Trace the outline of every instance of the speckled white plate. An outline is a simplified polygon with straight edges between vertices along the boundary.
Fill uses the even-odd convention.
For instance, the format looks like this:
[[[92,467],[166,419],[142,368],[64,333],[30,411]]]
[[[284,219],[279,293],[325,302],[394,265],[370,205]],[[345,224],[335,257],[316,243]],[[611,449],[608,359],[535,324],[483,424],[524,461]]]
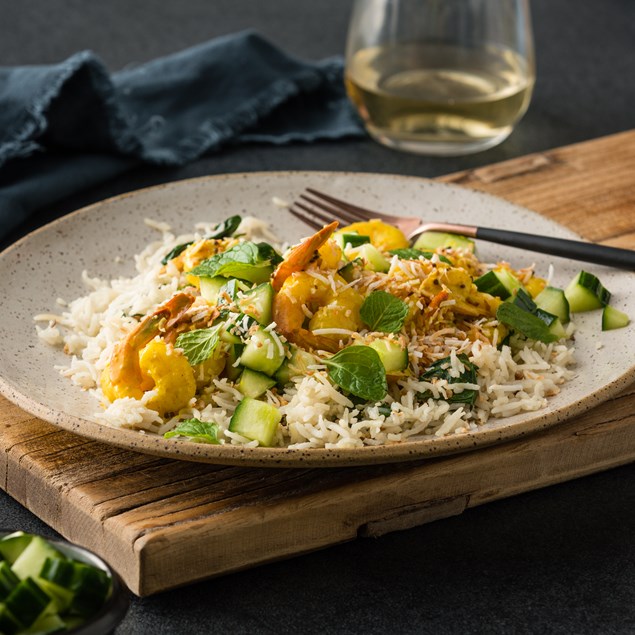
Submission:
[[[178,233],[191,231],[195,221],[218,221],[234,213],[256,215],[270,222],[277,234],[291,242],[310,232],[308,228],[271,202],[273,196],[292,201],[307,185],[388,213],[420,215],[427,220],[444,220],[575,238],[573,233],[550,220],[498,198],[459,187],[409,177],[353,173],[289,172],[227,175],[176,182],[112,198],[69,215],[34,232],[0,254],[0,295],[3,299],[0,332],[0,392],[23,409],[62,428],[90,438],[137,451],[187,460],[215,463],[272,466],[329,466],[395,462],[468,450],[536,432],[598,405],[635,379],[635,326],[602,333],[599,311],[576,315],[577,376],[543,410],[492,421],[474,432],[385,446],[340,450],[291,450],[284,448],[251,448],[190,443],[104,426],[88,420],[99,406],[90,396],[59,375],[53,366],[69,362],[64,354],[38,340],[32,315],[59,310],[56,298],[70,300],[86,293],[80,278],[85,268],[91,277],[110,278],[133,275],[132,256],[158,235],[142,222],[147,217],[169,223]],[[554,285],[563,286],[584,266],[576,261],[540,255],[481,242],[478,246],[480,259],[492,262],[503,258],[521,267],[535,261],[538,273],[546,276],[550,262],[555,268]],[[583,268],[596,274],[613,294],[613,305],[635,317],[634,274],[586,264]]]

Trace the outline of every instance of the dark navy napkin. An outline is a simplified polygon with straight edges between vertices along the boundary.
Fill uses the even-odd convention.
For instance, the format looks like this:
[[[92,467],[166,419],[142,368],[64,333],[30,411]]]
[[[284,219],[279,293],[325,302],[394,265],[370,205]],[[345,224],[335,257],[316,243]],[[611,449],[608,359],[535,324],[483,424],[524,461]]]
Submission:
[[[221,38],[136,67],[111,74],[92,52],[79,52],[58,65],[0,68],[0,238],[39,209],[72,193],[115,176],[142,163],[177,166],[235,143],[255,142],[279,144],[363,135],[363,128],[347,101],[343,85],[341,58],[312,63],[294,59],[254,32],[244,32]]]

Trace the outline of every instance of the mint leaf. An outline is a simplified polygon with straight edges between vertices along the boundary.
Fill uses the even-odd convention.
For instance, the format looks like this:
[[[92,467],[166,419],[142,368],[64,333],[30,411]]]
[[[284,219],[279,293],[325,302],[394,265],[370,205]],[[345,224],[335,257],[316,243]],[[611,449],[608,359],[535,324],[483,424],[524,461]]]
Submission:
[[[246,241],[238,244],[226,251],[205,260],[189,272],[190,274],[203,277],[210,277],[221,276],[231,278],[236,278],[258,284],[267,281],[272,274],[274,265],[280,261],[280,257],[274,249],[266,243],[255,243]]]
[[[421,380],[428,380],[436,378],[446,380],[449,384],[458,383],[463,383],[478,384],[477,375],[478,367],[471,362],[465,353],[457,355],[458,360],[462,363],[465,368],[464,372],[457,377],[450,375],[451,360],[451,356],[439,360],[433,363],[420,377]],[[462,403],[473,405],[478,395],[478,391],[473,389],[468,389],[461,392],[453,393],[446,401],[449,403]],[[428,391],[417,396],[422,399],[428,399],[433,395]]]
[[[365,300],[360,309],[360,317],[370,330],[377,332],[394,333],[400,331],[404,323],[409,311],[408,305],[398,298],[389,293],[382,291],[373,291]]]
[[[374,402],[382,400],[388,392],[385,369],[376,351],[368,346],[356,346],[346,347],[327,360],[322,360],[328,369],[329,376],[335,384],[344,390],[365,400]]]
[[[194,366],[203,362],[210,358],[220,341],[219,333],[222,325],[218,325],[213,327],[204,329],[198,329],[180,334],[176,340],[176,347],[183,349],[185,355],[190,365]]]
[[[182,422],[174,429],[165,433],[164,438],[168,439],[177,436],[190,437],[193,441],[205,443],[218,444],[218,436],[219,428],[217,424],[209,422],[203,422],[195,418],[193,418]]]
[[[204,238],[210,239],[219,239],[229,237],[231,237],[238,228],[242,220],[239,215],[235,215],[226,219],[217,225],[211,233]]]
[[[509,302],[502,302],[497,311],[496,316],[498,321],[505,324],[517,332],[530,339],[548,343],[555,341],[559,339],[555,334],[551,333],[546,323],[539,317]]]
[[[389,250],[390,255],[397,255],[399,259],[411,260],[415,260],[421,257],[430,260],[435,252],[422,250],[414,248],[402,248]],[[439,253],[438,257],[441,262],[452,265],[452,262],[445,256]]]

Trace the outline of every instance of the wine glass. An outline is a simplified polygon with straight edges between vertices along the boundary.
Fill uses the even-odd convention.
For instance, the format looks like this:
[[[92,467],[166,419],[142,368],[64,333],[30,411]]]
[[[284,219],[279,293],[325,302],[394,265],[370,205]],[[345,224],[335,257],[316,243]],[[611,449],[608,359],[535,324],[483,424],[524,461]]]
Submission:
[[[493,147],[506,139],[528,108],[535,80],[534,48],[528,0],[355,0],[348,34],[345,77],[348,94],[371,136],[381,143],[400,150],[433,155],[463,155]]]

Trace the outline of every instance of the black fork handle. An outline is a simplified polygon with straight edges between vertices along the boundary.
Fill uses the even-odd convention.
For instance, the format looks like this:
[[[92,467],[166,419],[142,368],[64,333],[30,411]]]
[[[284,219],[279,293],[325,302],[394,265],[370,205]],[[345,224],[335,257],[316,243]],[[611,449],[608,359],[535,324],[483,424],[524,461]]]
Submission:
[[[482,240],[542,253],[608,266],[635,271],[635,250],[631,250],[567,239],[536,235],[484,227],[477,227],[475,232],[474,237]]]

